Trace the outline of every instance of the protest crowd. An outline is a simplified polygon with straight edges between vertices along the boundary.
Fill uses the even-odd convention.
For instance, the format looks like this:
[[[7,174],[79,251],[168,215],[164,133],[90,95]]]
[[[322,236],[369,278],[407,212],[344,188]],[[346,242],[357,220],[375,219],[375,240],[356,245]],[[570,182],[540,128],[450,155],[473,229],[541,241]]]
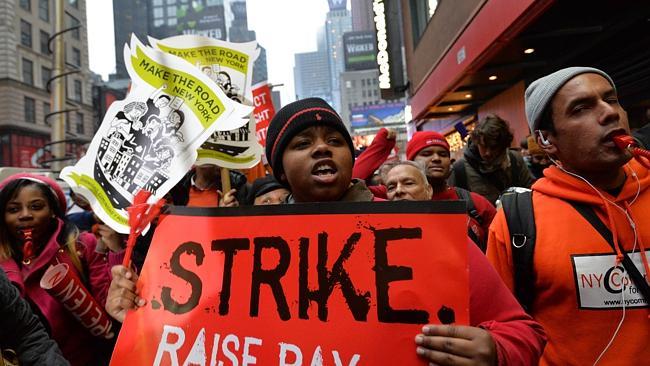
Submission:
[[[311,322],[343,320],[337,309],[347,304],[351,315],[342,328],[330,327],[330,338],[354,336],[356,322],[396,326],[363,344],[366,349],[393,353],[393,343],[400,341],[400,355],[409,354],[403,364],[456,365],[638,365],[650,363],[649,263],[646,245],[650,245],[650,173],[648,161],[618,143],[630,134],[626,113],[618,101],[615,80],[602,70],[588,67],[568,67],[539,78],[525,90],[525,110],[531,135],[515,150],[509,122],[494,114],[486,115],[471,132],[462,158],[452,164],[450,146],[442,133],[417,130],[408,141],[404,160],[389,158],[395,142],[395,131],[382,129],[368,148],[358,153],[339,114],[325,100],[310,97],[285,105],[271,118],[257,175],[213,163],[190,163],[184,171],[174,159],[184,154],[173,146],[184,142],[195,149],[208,137],[187,131],[191,118],[171,96],[143,102],[137,115],[121,114],[102,143],[109,147],[89,165],[102,172],[98,187],[117,182],[105,195],[107,201],[131,191],[141,175],[122,179],[129,170],[116,163],[110,145],[120,143],[160,175],[168,168],[177,178],[173,185],[147,186],[167,205],[151,217],[148,229],[136,237],[107,221],[100,198],[84,196],[90,189],[65,192],[55,180],[37,174],[19,173],[0,181],[0,206],[4,221],[0,228],[0,346],[5,364],[36,365],[104,365],[125,364],[126,355],[139,342],[149,342],[152,364],[265,364],[252,354],[263,345],[261,338],[215,334],[213,351],[204,350],[214,339],[204,331],[242,320],[219,318],[238,314],[238,296],[250,292],[250,316],[273,318],[261,331],[273,335],[285,321],[296,334],[310,333]],[[458,296],[460,307],[442,308],[434,317],[415,310],[428,299],[396,298],[400,281],[419,278],[417,269],[395,265],[406,256],[419,256],[425,268],[430,259],[404,249],[396,258],[389,245],[390,261],[377,249],[370,255],[372,284],[377,282],[376,298],[361,291],[352,235],[338,257],[327,258],[325,228],[304,226],[299,218],[282,225],[266,222],[275,229],[313,230],[319,241],[302,241],[290,250],[283,238],[265,244],[242,231],[238,240],[197,243],[196,237],[206,221],[192,225],[193,212],[226,221],[271,214],[276,207],[283,213],[339,212],[365,206],[369,214],[384,214],[405,230],[383,231],[368,223],[366,231],[393,238],[434,238],[423,245],[455,254],[435,259],[450,266],[461,279],[458,287],[446,284],[447,278],[425,278],[422,283],[424,297]],[[363,364],[365,355],[326,350],[324,346],[303,355],[294,344],[280,343],[280,365]],[[136,317],[146,311],[185,316],[178,323],[161,325],[162,340],[151,341],[137,331],[153,318]],[[408,213],[417,213],[432,206],[431,226],[441,229],[440,239],[423,228],[408,232]],[[184,242],[164,264],[151,254],[172,239],[172,232]],[[242,289],[241,257],[251,252],[252,286]],[[262,253],[277,249],[280,264],[275,269],[261,264]],[[142,288],[155,274],[176,276],[177,282]],[[200,316],[208,288],[218,286],[207,315]],[[631,135],[641,152],[648,137],[641,132]],[[443,212],[462,218],[445,228]],[[295,270],[301,277],[294,283],[280,277]],[[317,277],[307,273],[318,251]],[[189,224],[169,227],[176,213]],[[123,226],[134,228],[135,209]],[[233,120],[238,118],[236,108],[224,105]],[[211,283],[205,282],[205,272],[220,276]],[[220,118],[205,96],[206,110]],[[159,95],[173,87],[153,87]],[[163,120],[164,110],[176,119]],[[228,269],[217,274],[216,265]],[[391,293],[391,301],[378,295]],[[196,80],[208,83],[207,75]]]

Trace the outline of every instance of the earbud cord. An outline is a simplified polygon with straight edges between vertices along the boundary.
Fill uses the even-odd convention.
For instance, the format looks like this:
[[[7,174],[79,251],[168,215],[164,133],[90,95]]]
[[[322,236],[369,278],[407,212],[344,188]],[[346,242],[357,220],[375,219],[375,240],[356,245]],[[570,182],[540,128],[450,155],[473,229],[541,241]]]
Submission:
[[[615,203],[608,199],[594,186],[586,179],[579,175],[566,170],[556,161],[553,158],[549,157],[552,162],[562,171],[585,182],[589,186],[604,200],[610,203],[615,207],[622,211],[627,218],[633,230],[634,236],[634,243],[632,250],[632,254],[636,249],[638,235],[636,229],[636,225],[626,210],[622,208]],[[625,292],[622,288],[621,294],[622,302],[622,316],[609,341],[605,347],[601,352],[595,361],[592,366],[596,366],[611,346],[618,335],[626,316]],[[629,208],[633,202],[634,203],[640,194],[640,182],[634,170],[632,170],[632,174],[635,178],[637,183],[637,191],[635,196],[628,206]],[[627,272],[623,266],[623,276],[627,275]]]

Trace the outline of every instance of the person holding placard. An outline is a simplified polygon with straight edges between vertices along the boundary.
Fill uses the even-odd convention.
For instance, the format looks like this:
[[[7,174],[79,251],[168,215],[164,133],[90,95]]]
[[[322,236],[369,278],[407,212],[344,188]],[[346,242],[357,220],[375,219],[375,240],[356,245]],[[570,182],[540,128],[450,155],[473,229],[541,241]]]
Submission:
[[[289,104],[280,110],[271,121],[267,137],[266,154],[273,169],[275,178],[293,193],[286,198],[284,203],[347,202],[369,202],[383,200],[374,197],[362,180],[352,179],[354,156],[352,141],[339,115],[323,99],[310,98]],[[441,365],[460,364],[485,365],[533,365],[539,360],[546,340],[543,328],[525,313],[477,247],[468,238],[467,245],[470,287],[469,312],[470,326],[429,324],[424,326],[421,334],[414,334],[417,354],[427,361]],[[122,321],[128,310],[145,305],[145,300],[139,297],[136,290],[137,275],[125,267],[117,266],[112,268],[113,278],[106,307],[109,314]]]

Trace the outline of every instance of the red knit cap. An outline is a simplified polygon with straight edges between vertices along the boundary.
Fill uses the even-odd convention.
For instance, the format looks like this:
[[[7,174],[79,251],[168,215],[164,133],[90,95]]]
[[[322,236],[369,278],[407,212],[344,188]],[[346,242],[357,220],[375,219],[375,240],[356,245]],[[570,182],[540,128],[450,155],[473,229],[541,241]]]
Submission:
[[[450,150],[450,146],[443,135],[437,132],[431,131],[418,131],[412,136],[411,140],[408,141],[406,149],[406,155],[408,160],[413,160],[419,151],[427,147],[432,146],[440,146],[444,148],[448,151]]]
[[[23,179],[46,185],[50,188],[56,197],[63,213],[67,212],[67,204],[66,197],[63,191],[59,185],[56,181],[46,176],[28,173],[18,173],[8,177],[1,182],[0,183],[0,191],[8,184],[16,180]]]

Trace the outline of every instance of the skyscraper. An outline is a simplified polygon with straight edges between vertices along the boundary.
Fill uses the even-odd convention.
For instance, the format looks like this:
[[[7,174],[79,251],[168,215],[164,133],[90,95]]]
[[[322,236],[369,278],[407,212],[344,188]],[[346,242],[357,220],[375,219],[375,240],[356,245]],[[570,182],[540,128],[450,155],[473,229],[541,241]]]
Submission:
[[[353,31],[373,31],[375,26],[373,20],[372,1],[366,0],[351,0],[351,5],[352,27]]]
[[[294,55],[295,60],[294,65],[294,77],[295,95],[296,99],[301,99],[309,97],[319,97],[327,101],[332,105],[332,88],[330,74],[329,59],[327,53],[327,42],[324,27],[318,29],[317,40],[317,48],[316,52],[300,53]]]
[[[152,0],[113,0],[115,50],[116,72],[114,79],[124,79],[128,78],[123,56],[124,45],[129,43],[132,32],[140,39],[144,41],[149,33],[149,24],[148,20],[150,12],[149,7]]]
[[[115,17],[116,73],[113,77],[117,79],[128,78],[123,59],[123,46],[129,41],[131,33],[134,33],[145,43],[147,34],[156,38],[164,38],[184,34],[196,34],[233,42],[248,42],[256,39],[255,32],[248,29],[246,5],[246,0],[189,0],[113,0],[113,5]],[[260,55],[254,66],[254,79],[266,79],[267,72],[265,50],[263,48]]]
[[[294,81],[295,85],[296,99],[301,99],[311,97],[320,97],[332,105],[332,88],[327,54],[322,49],[315,52],[295,54]]]
[[[232,42],[247,42],[255,39],[255,32],[248,29],[246,2],[241,0],[230,2],[230,10],[233,17],[228,30],[228,40]]]
[[[352,30],[352,20],[350,12],[346,9],[346,0],[329,0],[330,11],[327,13],[325,31],[327,43],[327,52],[329,60],[330,74],[330,82],[332,89],[332,99],[334,110],[341,111],[341,100],[339,82],[340,74],[345,71],[343,52],[343,34]]]
[[[38,167],[40,159],[49,157],[42,148],[49,142],[52,128],[52,119],[45,119],[46,115],[54,111],[47,85],[54,73],[54,58],[48,49],[48,40],[55,32],[55,15],[54,0],[35,1],[17,0],[9,2],[4,1],[0,7],[0,17],[3,25],[0,29],[0,41],[2,48],[0,55],[0,99],[4,108],[0,118],[0,166]],[[92,74],[89,69],[88,60],[88,45],[86,27],[86,0],[65,1],[65,26],[81,26],[64,34],[66,64],[65,72],[79,71],[64,77],[66,85],[66,115],[65,130],[68,141],[66,153],[72,158],[79,157],[83,152],[83,145],[89,142],[94,132],[91,86]]]
[[[228,40],[231,42],[248,42],[256,39],[256,32],[248,29],[246,1],[244,0],[240,0],[238,1],[232,1],[229,3],[230,12],[232,16],[232,20],[229,20],[230,24],[228,31]],[[267,73],[266,52],[265,48],[259,45],[260,49],[260,54],[254,64],[253,71],[253,78],[252,85],[268,79]]]

